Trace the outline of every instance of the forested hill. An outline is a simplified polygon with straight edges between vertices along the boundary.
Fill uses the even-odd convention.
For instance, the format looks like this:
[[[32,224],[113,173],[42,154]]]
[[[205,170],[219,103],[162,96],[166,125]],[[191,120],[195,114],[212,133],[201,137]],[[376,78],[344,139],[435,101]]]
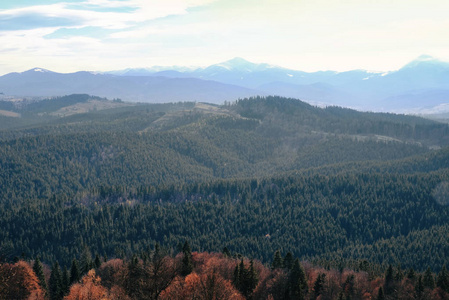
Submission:
[[[231,105],[217,106],[199,103],[188,103],[149,105],[133,105],[80,95],[15,105],[14,112],[20,113],[21,117],[1,117],[0,148],[0,195],[5,201],[38,197],[47,198],[59,193],[70,195],[89,190],[97,185],[156,185],[172,183],[201,181],[217,178],[234,178],[268,176],[285,172],[352,162],[372,161],[376,164],[426,153],[435,148],[443,147],[449,143],[449,132],[448,125],[416,117],[388,114],[362,113],[347,109],[332,107],[324,109],[311,106],[298,100],[273,97],[240,100]]]
[[[139,252],[156,242],[170,248],[188,239],[197,250],[220,251],[225,245],[234,252],[268,261],[276,250],[290,251],[300,258],[337,265],[365,259],[377,264],[394,263],[423,270],[429,266],[436,271],[447,261],[449,213],[447,203],[449,172],[449,125],[415,117],[390,114],[364,113],[336,107],[316,108],[298,100],[275,97],[243,99],[221,106],[202,103],[130,104],[81,95],[49,100],[2,103],[0,159],[0,247],[12,256],[34,257],[39,254],[44,261],[50,262],[56,259],[66,265],[86,245],[94,252],[110,257]]]

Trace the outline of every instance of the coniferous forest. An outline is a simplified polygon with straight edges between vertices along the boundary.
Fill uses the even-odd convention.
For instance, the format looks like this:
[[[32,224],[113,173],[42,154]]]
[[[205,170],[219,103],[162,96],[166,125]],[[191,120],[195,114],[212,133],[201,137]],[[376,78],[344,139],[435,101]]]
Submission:
[[[449,125],[413,116],[362,112],[338,107],[318,108],[295,99],[272,97],[242,99],[220,106],[203,103],[131,104],[83,95],[71,95],[53,99],[0,102],[0,110],[15,113],[15,117],[0,115],[0,298],[35,299],[202,299],[448,299],[449,283],[446,267],[449,254]]]

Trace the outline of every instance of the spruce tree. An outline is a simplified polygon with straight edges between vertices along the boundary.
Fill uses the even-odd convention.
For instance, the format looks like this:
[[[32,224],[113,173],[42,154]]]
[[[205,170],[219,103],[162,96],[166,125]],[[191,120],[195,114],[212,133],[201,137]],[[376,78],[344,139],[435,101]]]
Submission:
[[[291,252],[288,252],[285,256],[283,260],[283,267],[289,270],[291,270],[293,266],[294,260],[294,258]]]
[[[378,293],[377,300],[385,300],[385,296],[384,294],[383,289],[384,288],[380,287]]]
[[[162,251],[160,247],[159,243],[155,243],[155,247],[152,258],[153,264],[154,264],[159,261],[162,257],[163,255],[162,256]],[[182,249],[181,250],[182,252]]]
[[[314,284],[313,291],[314,289],[314,297],[315,299],[319,297],[321,294],[324,288],[324,284],[325,278],[326,275],[323,273],[321,274],[319,274]]]
[[[387,269],[385,277],[384,290],[385,295],[387,295],[388,296],[393,294],[394,292],[394,280],[393,269],[392,265],[389,265],[388,269]]]
[[[284,267],[283,266],[283,260],[279,250],[277,250],[274,255],[273,261],[272,264],[272,269],[276,269]]]
[[[428,267],[425,272],[424,274],[423,281],[423,286],[426,288],[431,289],[431,290],[435,288],[435,283],[433,275],[431,271],[430,267]]]
[[[408,279],[414,281],[416,278],[416,274],[413,268],[410,268],[406,275]]]
[[[77,260],[74,258],[72,261],[70,272],[70,284],[77,283],[81,278],[81,274]]]
[[[444,264],[437,278],[437,286],[443,290],[444,292],[449,293],[449,275],[445,265]]]
[[[241,293],[245,298],[249,298],[256,287],[258,283],[258,275],[256,270],[255,270],[253,261],[251,260],[248,268],[246,268],[243,259],[239,263],[234,270],[234,285]]]
[[[237,264],[234,270],[234,278],[233,283],[237,290],[238,289],[239,291],[240,287],[240,276],[241,278],[240,264]]]
[[[94,262],[94,266],[97,270],[101,265],[101,260],[98,254],[96,254]]]
[[[182,260],[182,267],[181,272],[182,276],[186,276],[190,274],[193,270],[193,263],[192,258],[191,249],[187,241],[186,241],[183,246],[183,252],[184,256]]]
[[[394,278],[396,282],[398,282],[402,281],[403,277],[404,279],[404,275],[403,273],[400,264],[397,268],[397,271]]]
[[[53,266],[51,271],[51,275],[49,281],[49,285],[50,299],[53,300],[59,300],[63,298],[63,287],[61,270],[59,265],[56,261]]]
[[[422,275],[419,275],[417,282],[415,286],[415,289],[416,299],[422,299],[423,294],[424,292],[424,288],[423,279]]]
[[[247,273],[247,292],[248,296],[250,296],[256,287],[258,283],[258,275],[254,267],[253,259],[252,261],[251,259],[249,269]]]
[[[290,296],[291,299],[301,299],[299,300],[305,299],[305,297],[308,291],[306,275],[304,270],[301,265],[299,261],[299,259],[296,259],[293,264],[292,270],[291,270],[288,282],[288,289]]]
[[[70,289],[70,278],[69,271],[68,271],[66,266],[64,266],[64,268],[62,272],[62,286],[63,294],[64,296],[68,294]]]
[[[36,258],[33,265],[33,270],[39,281],[39,284],[44,291],[45,292],[47,292],[47,284],[45,278],[44,272],[43,270],[43,266],[38,256]]]
[[[222,252],[225,256],[226,257],[230,257],[232,256],[231,253],[227,247],[224,247],[222,251]]]
[[[92,260],[91,253],[88,247],[86,245],[81,255],[80,264],[80,271],[81,275],[83,275],[85,274],[91,269],[92,265]]]

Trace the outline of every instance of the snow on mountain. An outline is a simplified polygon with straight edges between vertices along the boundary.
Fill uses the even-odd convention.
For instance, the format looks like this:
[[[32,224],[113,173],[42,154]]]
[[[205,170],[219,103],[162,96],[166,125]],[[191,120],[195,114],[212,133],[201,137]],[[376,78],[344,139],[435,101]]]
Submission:
[[[169,67],[134,68],[104,73],[79,72],[70,74],[59,74],[40,68],[35,68],[22,73],[11,73],[0,77],[0,90],[10,95],[20,93],[28,95],[62,95],[72,93],[87,93],[100,96],[141,101],[177,101],[194,100],[218,103],[225,100],[233,100],[250,95],[275,95],[298,98],[315,104],[344,106],[364,110],[406,112],[412,110],[442,108],[444,103],[449,103],[449,63],[424,54],[398,70],[381,73],[362,70],[355,70],[343,72],[328,71],[306,72],[279,67],[263,63],[254,63],[238,57],[203,68]]]

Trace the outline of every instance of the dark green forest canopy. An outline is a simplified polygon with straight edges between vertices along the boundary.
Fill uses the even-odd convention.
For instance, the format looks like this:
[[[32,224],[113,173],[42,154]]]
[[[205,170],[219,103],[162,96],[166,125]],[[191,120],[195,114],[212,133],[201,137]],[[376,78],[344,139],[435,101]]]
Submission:
[[[196,250],[218,251],[226,246],[232,251],[269,262],[276,250],[291,251],[300,259],[343,261],[366,259],[379,264],[394,263],[423,270],[429,266],[438,270],[446,261],[449,253],[448,236],[448,200],[449,132],[448,125],[416,117],[391,114],[364,113],[336,107],[318,108],[297,100],[274,97],[243,99],[230,105],[218,106],[201,103],[147,104],[128,104],[82,95],[74,95],[56,99],[17,104],[0,103],[0,109],[21,113],[21,117],[0,117],[0,227],[1,247],[16,256],[22,252],[31,257],[38,255],[47,262],[57,259],[66,264],[86,245],[94,252],[110,256],[141,251],[156,241],[170,248],[189,239]],[[80,108],[90,107],[91,111],[79,112]]]

